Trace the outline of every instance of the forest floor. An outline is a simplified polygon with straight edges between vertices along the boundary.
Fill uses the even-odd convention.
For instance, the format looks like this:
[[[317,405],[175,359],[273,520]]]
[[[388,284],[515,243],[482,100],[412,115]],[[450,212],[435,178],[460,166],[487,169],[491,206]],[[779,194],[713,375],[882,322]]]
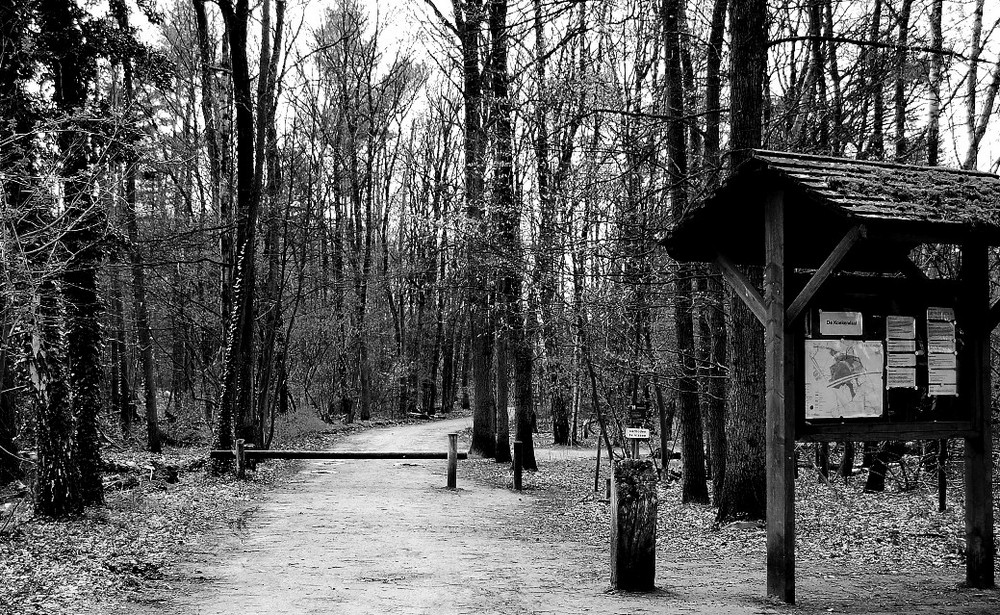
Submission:
[[[964,530],[959,489],[952,489],[949,511],[936,513],[935,493],[925,488],[864,495],[857,481],[821,483],[805,468],[797,484],[797,606],[764,602],[764,530],[752,523],[715,529],[711,506],[679,504],[679,483],[669,483],[660,493],[656,591],[649,594],[614,592],[609,589],[609,506],[593,491],[594,449],[542,446],[537,449],[540,471],[525,474],[525,490],[511,491],[509,467],[476,458],[459,462],[458,491],[445,490],[445,461],[311,461],[289,466],[262,466],[249,483],[213,483],[194,472],[183,484],[215,490],[221,501],[192,501],[180,507],[187,525],[178,528],[178,516],[164,513],[172,504],[160,496],[181,489],[174,484],[140,497],[143,517],[121,517],[119,501],[94,520],[59,524],[26,521],[17,536],[0,537],[0,579],[15,579],[19,591],[0,586],[2,613],[212,614],[245,613],[768,613],[930,613],[995,614],[1000,606],[1000,592],[962,589]],[[444,449],[448,431],[464,432],[466,447],[469,418],[393,426],[343,435],[316,444],[344,449]],[[40,588],[22,560],[43,556],[75,575]],[[119,532],[126,521],[139,528],[121,539],[117,554],[95,553],[90,543],[101,530]],[[30,540],[62,530],[70,535],[60,554],[40,554]],[[157,533],[156,525],[170,527],[173,539],[158,551],[138,549],[134,543]],[[80,565],[97,557],[96,571]]]

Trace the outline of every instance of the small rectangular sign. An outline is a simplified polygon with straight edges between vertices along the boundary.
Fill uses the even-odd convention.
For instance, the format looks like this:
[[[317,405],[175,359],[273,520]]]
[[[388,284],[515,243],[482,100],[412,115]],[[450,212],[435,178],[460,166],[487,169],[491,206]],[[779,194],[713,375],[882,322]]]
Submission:
[[[916,355],[912,353],[891,353],[887,355],[887,367],[916,367]]]
[[[929,369],[928,374],[928,381],[930,385],[957,385],[957,371],[953,369]]]
[[[937,353],[928,355],[928,368],[932,370],[943,369],[949,369],[953,370],[957,368],[957,359],[956,355],[948,353]]]
[[[956,349],[955,338],[955,324],[952,322],[933,321],[928,323],[927,327],[928,343],[928,351],[931,353],[954,353]]]
[[[887,351],[890,353],[914,353],[916,350],[916,343],[914,339],[907,340],[889,339],[887,342]]]
[[[643,428],[625,428],[625,437],[628,439],[650,439],[650,430]]]
[[[863,318],[861,312],[834,311],[829,311],[819,310],[820,324],[820,334],[827,336],[859,336],[863,334]]]
[[[904,339],[911,340],[915,339],[916,330],[914,317],[893,315],[888,315],[886,319],[887,339]]]
[[[927,307],[927,321],[942,321],[953,322],[955,321],[955,317],[953,308],[943,307]]]
[[[886,388],[916,388],[916,372],[915,368],[898,368],[888,367],[886,374]]]
[[[957,396],[958,394],[956,384],[930,384],[928,388],[928,394],[932,396]]]

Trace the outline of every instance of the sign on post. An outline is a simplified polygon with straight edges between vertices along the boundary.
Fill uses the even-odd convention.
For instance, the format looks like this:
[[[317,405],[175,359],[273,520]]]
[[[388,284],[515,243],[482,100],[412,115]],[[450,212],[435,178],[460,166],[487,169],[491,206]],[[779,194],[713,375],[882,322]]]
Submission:
[[[625,437],[628,439],[650,439],[650,430],[645,428],[625,428]]]

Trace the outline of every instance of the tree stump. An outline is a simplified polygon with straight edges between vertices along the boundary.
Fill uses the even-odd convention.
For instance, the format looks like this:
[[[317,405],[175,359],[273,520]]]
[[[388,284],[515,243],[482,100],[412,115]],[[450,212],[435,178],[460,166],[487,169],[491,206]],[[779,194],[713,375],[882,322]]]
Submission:
[[[633,591],[652,591],[655,587],[655,556],[657,505],[657,475],[654,463],[650,460],[621,459],[615,462],[611,502],[611,584],[614,589]]]

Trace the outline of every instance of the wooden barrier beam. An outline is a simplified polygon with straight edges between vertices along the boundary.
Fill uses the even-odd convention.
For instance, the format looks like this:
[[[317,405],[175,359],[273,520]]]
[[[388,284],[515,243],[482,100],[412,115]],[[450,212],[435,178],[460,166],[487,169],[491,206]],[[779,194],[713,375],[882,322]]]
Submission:
[[[261,450],[245,449],[244,453],[245,459],[309,459],[326,460],[349,459],[448,459],[448,452],[420,451],[321,451],[299,450]],[[215,459],[233,459],[237,454],[231,450],[210,450],[209,457]],[[456,452],[456,459],[467,459],[469,455],[465,452]]]

